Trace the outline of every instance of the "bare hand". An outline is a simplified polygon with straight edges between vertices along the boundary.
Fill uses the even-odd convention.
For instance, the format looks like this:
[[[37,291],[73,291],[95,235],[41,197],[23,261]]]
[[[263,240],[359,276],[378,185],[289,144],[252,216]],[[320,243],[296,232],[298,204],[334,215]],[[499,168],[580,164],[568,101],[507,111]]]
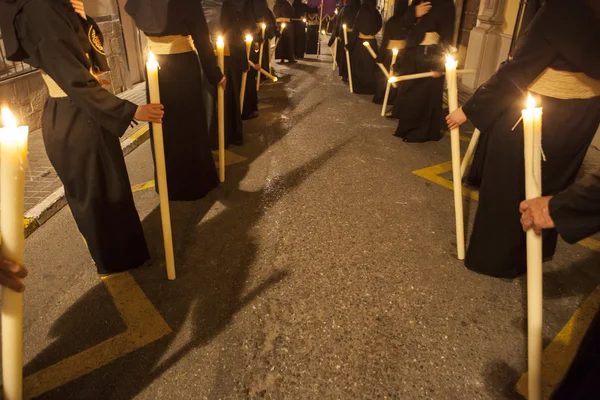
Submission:
[[[144,121],[156,123],[162,123],[162,119],[164,115],[164,106],[161,104],[146,104],[138,107],[136,112],[134,118],[139,121]]]
[[[224,89],[226,88],[226,85],[227,81],[225,76],[223,76],[223,77],[219,83],[218,82],[218,86]]]
[[[555,227],[554,222],[549,213],[549,203],[552,197],[544,197],[523,201],[520,206],[520,210],[522,214],[521,223],[525,232],[532,229],[539,235],[541,235],[543,229],[551,229]]]
[[[26,289],[22,281],[28,274],[27,268],[7,260],[0,258],[0,285],[11,289],[17,292],[22,292]]]
[[[259,64],[255,64],[254,67],[255,70],[260,72],[261,68],[261,65]]]
[[[462,107],[459,108],[451,113],[446,117],[446,121],[450,130],[457,128],[461,125],[467,121],[467,117],[463,111]]]
[[[433,78],[438,78],[442,77],[442,73],[438,71],[431,70],[432,74],[433,74]]]
[[[82,1],[78,0],[70,0],[70,2],[72,6],[76,13],[80,15],[83,19],[87,19],[87,17],[84,6]]]
[[[425,2],[416,6],[415,10],[416,18],[420,18],[428,14],[432,7],[430,2]]]

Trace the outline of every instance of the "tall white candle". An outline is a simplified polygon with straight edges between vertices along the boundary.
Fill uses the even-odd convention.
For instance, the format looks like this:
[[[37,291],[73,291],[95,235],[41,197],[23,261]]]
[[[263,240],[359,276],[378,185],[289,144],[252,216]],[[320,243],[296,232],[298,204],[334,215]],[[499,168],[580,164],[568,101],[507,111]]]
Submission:
[[[381,115],[385,117],[386,114],[389,98],[392,83],[388,78],[388,82],[387,82],[382,111]],[[393,49],[392,52],[392,59],[390,67],[390,77],[392,73],[392,68],[396,62],[399,51],[398,49]]]
[[[24,227],[23,223],[25,170],[27,159],[28,126],[22,126],[18,127],[16,121],[8,108],[2,107],[2,117],[5,127],[0,129],[0,217],[1,251],[3,257],[19,264],[23,264],[24,240]],[[23,299],[22,294],[5,287],[2,291],[2,363],[4,400],[20,400],[22,396],[22,382],[23,378],[22,369],[22,339]]]
[[[152,128],[156,169],[157,183],[159,191],[160,207],[166,263],[167,276],[169,280],[174,280],[176,277],[170,212],[166,166],[162,123],[152,123]],[[159,76],[159,65],[153,53],[149,52],[147,64],[148,86],[149,99],[151,104],[160,104]]]
[[[377,55],[374,51],[367,40],[363,44],[370,54],[373,59],[375,60],[377,59]],[[383,65],[383,64],[376,62],[377,65],[388,80],[392,77],[390,73],[388,71]]]
[[[324,5],[324,0],[321,0],[320,14],[319,25],[319,32],[322,32],[323,15]],[[318,37],[318,56],[322,55],[321,54],[321,37]]]
[[[262,62],[264,51],[265,40],[266,24],[263,23],[261,26],[262,38],[262,42],[260,47],[258,64],[262,66]],[[257,92],[260,88],[261,75],[259,73],[257,76],[257,87],[256,85]]]
[[[531,229],[527,234],[527,287],[528,309],[528,400],[542,400],[542,379],[541,374],[543,342],[543,271],[542,267],[543,261],[543,248],[542,237],[538,235]],[[535,100],[529,94],[527,104],[527,109],[522,110],[524,133],[525,172],[526,198],[531,199],[541,197],[542,193],[541,149],[542,131],[542,108],[536,108]]]
[[[224,104],[225,100],[224,93],[225,89],[220,84],[218,87],[218,131],[219,153],[219,175],[221,183],[225,181],[225,117]],[[223,37],[219,36],[217,42],[217,54],[219,67],[225,76],[224,47],[225,45]]]
[[[339,39],[335,38],[333,48],[332,54],[333,56],[333,64],[332,69],[334,72],[337,65],[337,60],[338,44],[338,40]],[[332,34],[335,35],[335,33]]]
[[[464,221],[462,186],[461,166],[460,135],[459,128],[451,129],[451,143],[452,159],[453,179],[456,229],[457,252],[459,260],[464,260],[465,256],[465,244]],[[449,111],[452,112],[458,109],[457,68],[458,62],[449,54],[446,59],[446,76],[448,91],[448,97]]]
[[[352,78],[351,63],[349,49],[348,51],[347,47],[345,49],[347,65],[349,85],[350,92],[353,93],[353,85]],[[345,45],[347,46],[348,45],[347,25],[343,23],[343,29]]]
[[[245,94],[247,82],[247,78],[248,72],[244,71],[242,75],[242,78],[240,94],[240,112],[243,113],[243,109],[245,100]],[[253,37],[250,35],[246,35],[245,39],[246,47],[246,54],[248,61],[250,57],[251,47],[251,46],[253,42]]]

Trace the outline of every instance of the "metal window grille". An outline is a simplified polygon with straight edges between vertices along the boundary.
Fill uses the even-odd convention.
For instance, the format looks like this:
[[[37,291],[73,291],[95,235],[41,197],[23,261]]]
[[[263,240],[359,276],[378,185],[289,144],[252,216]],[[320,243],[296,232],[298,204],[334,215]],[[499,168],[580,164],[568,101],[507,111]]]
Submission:
[[[31,72],[37,70],[26,63],[20,62],[13,62],[6,59],[6,50],[2,38],[2,34],[0,30],[0,82],[23,75]]]

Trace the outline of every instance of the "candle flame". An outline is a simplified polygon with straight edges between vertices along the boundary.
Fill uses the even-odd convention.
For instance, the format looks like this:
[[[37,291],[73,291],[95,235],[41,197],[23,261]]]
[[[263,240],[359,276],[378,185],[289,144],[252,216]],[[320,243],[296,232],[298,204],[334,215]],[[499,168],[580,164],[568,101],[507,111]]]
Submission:
[[[321,35],[326,35],[326,31],[324,30],[323,29],[321,33],[323,34]]]
[[[343,29],[346,30],[347,29],[347,25],[345,24],[343,24]]]
[[[307,19],[305,18],[304,17],[302,21],[305,23],[307,22]]]
[[[149,50],[148,55],[148,60],[147,62],[149,66],[158,66],[158,63],[156,58],[153,52]]]
[[[221,48],[224,47],[224,40],[222,36],[218,36],[217,41],[217,46]]]
[[[253,42],[253,37],[250,35],[246,35],[245,40],[248,44],[249,43]]]
[[[388,82],[390,83],[394,83],[398,82],[398,78],[396,77],[393,77],[389,78]]]
[[[4,105],[1,109],[2,120],[5,127],[8,128],[15,128],[17,127],[17,123],[15,118],[13,114],[9,108],[5,106]]]
[[[363,45],[366,47],[370,46],[369,42],[368,41],[364,41],[366,42],[363,42]]]
[[[261,27],[263,30],[266,29],[266,24],[264,23],[262,23]]]
[[[394,55],[397,55],[399,52],[399,50],[395,48],[392,50],[392,51]]]
[[[275,82],[279,80],[277,79],[279,78],[275,77],[273,78],[273,82]]]
[[[336,8],[334,12],[337,16],[338,13],[338,11]]]
[[[285,29],[286,27],[286,23],[282,23],[282,29]]]
[[[452,64],[456,62],[454,58],[451,54],[447,54],[446,57],[446,63],[448,64]]]
[[[530,92],[528,95],[527,104],[527,108],[530,110],[532,110],[536,108],[536,101],[531,94]]]

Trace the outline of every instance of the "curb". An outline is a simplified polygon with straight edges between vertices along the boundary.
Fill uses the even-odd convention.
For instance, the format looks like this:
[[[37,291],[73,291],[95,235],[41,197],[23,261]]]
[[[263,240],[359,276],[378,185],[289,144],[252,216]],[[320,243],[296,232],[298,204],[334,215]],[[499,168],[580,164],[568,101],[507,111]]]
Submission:
[[[24,221],[24,225],[25,239],[32,234],[67,204],[65,197],[64,187],[61,187],[54,192],[37,205],[25,212]],[[124,158],[149,139],[149,126],[146,122],[144,125],[140,125],[139,129],[121,143]]]

